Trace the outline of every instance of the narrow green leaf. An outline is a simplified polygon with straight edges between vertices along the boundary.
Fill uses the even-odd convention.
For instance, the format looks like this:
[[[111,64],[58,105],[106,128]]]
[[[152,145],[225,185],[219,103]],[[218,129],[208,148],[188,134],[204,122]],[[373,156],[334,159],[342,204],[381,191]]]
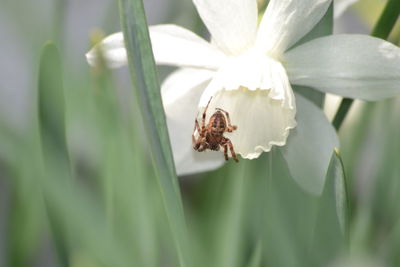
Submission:
[[[248,264],[245,266],[250,267],[259,267],[261,266],[262,256],[262,243],[263,242],[259,241],[256,246],[250,259]]]
[[[248,203],[245,210],[247,211],[245,218],[252,244],[262,241],[262,266],[283,266],[287,267],[310,266],[310,259],[313,255],[309,253],[309,249],[311,241],[311,234],[313,231],[313,223],[315,220],[315,208],[316,198],[299,187],[290,175],[288,168],[280,150],[274,148],[268,153],[263,153],[258,160],[249,162],[253,165],[251,176],[246,181],[249,185],[246,195]]]
[[[38,103],[40,138],[44,160],[44,167],[45,171],[44,176],[48,176],[54,179],[66,179],[69,175],[69,157],[67,149],[65,125],[65,103],[62,77],[61,62],[58,50],[53,43],[46,43],[43,48],[40,60],[38,94]],[[60,220],[54,215],[54,211],[51,208],[51,202],[45,198],[45,203],[48,210],[48,215],[54,241],[61,266],[69,266],[69,254],[65,238],[65,234],[60,227]],[[47,179],[43,176],[42,182]]]
[[[328,171],[325,185],[323,193],[319,202],[319,207],[315,227],[313,249],[318,249],[318,255],[316,255],[316,260],[321,264],[326,264],[332,261],[335,257],[339,255],[345,247],[347,242],[348,226],[348,201],[346,183],[346,178],[344,172],[342,163],[339,155],[338,150],[334,150]]]
[[[38,108],[39,110],[39,124],[42,144],[45,148],[44,149],[45,156],[49,151],[57,150],[59,155],[64,157],[64,161],[68,159],[68,155],[67,148],[65,130],[65,102],[63,88],[62,74],[60,58],[58,51],[55,45],[51,43],[46,43],[43,48],[41,56],[39,74]]]
[[[225,267],[233,267],[238,266],[242,259],[243,254],[240,252],[243,248],[242,232],[243,226],[243,208],[245,196],[245,180],[252,178],[248,176],[249,170],[246,163],[242,162],[241,166],[231,165],[230,174],[232,175],[227,175],[224,185],[227,188],[221,201],[223,201],[223,207],[220,211],[220,218],[218,227],[216,227],[215,241],[218,245],[217,252],[217,261],[216,266]]]
[[[15,171],[14,181],[11,188],[10,206],[7,221],[8,221],[7,230],[7,247],[6,266],[10,266],[19,267],[28,266],[30,262],[34,259],[34,254],[40,244],[40,236],[42,232],[43,218],[43,211],[38,194],[37,185],[31,183],[27,178],[27,168],[19,166],[19,169]],[[23,172],[26,176],[22,178]],[[28,175],[32,175],[31,171]]]
[[[116,87],[113,82],[110,70],[103,64],[99,64],[96,68],[92,69],[94,86],[91,99],[94,105],[92,122],[95,122],[99,153],[99,161],[98,176],[93,177],[94,182],[98,184],[99,190],[98,194],[101,196],[107,220],[107,225],[114,236],[118,237],[119,241],[130,250],[130,258],[139,266],[157,266],[159,258],[157,254],[158,245],[156,238],[155,220],[153,219],[154,201],[160,199],[149,192],[148,183],[158,191],[158,184],[153,181],[149,181],[148,177],[154,174],[147,168],[148,158],[142,156],[147,153],[143,149],[140,137],[143,136],[141,129],[142,124],[136,106],[130,106],[129,117],[124,113],[118,100]],[[158,219],[165,221],[160,214],[158,214]],[[101,59],[99,63],[105,63]]]
[[[289,173],[289,169],[280,150],[274,147],[266,156],[268,164],[264,163],[264,174],[262,178],[264,180],[264,185],[258,193],[263,195],[259,210],[263,210],[263,228],[259,230],[264,233],[263,245],[264,259],[269,266],[311,266],[309,263],[309,257],[307,249],[310,242],[311,228],[311,224],[314,213],[313,197],[298,186]],[[267,177],[264,176],[267,172]]]
[[[123,31],[131,76],[135,93],[142,115],[147,133],[154,165],[158,176],[158,180],[170,226],[174,237],[181,266],[185,266],[188,262],[186,234],[186,229],[181,199],[177,181],[163,108],[161,99],[160,88],[149,38],[148,28],[142,0],[119,0],[121,23]]]
[[[98,206],[89,198],[90,193],[78,187],[73,187],[65,180],[48,177],[43,183],[43,193],[45,198],[48,203],[48,209],[51,213],[53,218],[57,218],[57,229],[63,233],[64,242],[67,241],[71,245],[71,249],[77,250],[72,252],[80,252],[86,254],[101,266],[113,266],[117,267],[136,266],[133,262],[129,261],[129,254],[132,250],[121,245],[111,234],[107,226]]]
[[[336,204],[336,210],[339,222],[343,235],[347,238],[349,230],[349,211],[350,213],[349,204],[348,192],[347,179],[344,170],[343,162],[339,153],[339,150],[335,149],[335,153],[334,153],[331,165],[328,171],[328,175],[327,179],[333,179],[330,176],[334,177],[335,194]]]

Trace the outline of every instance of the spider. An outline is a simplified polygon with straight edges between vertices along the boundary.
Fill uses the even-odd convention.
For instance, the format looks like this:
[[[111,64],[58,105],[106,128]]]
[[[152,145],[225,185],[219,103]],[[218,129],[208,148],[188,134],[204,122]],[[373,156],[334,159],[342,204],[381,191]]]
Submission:
[[[232,143],[230,139],[223,136],[224,132],[232,132],[237,129],[237,126],[231,125],[229,113],[219,108],[216,108],[216,112],[211,116],[207,125],[205,124],[206,118],[206,113],[209,105],[211,101],[212,97],[211,97],[202,115],[202,124],[201,129],[197,118],[195,120],[195,126],[194,131],[192,135],[192,140],[193,148],[197,151],[201,152],[207,149],[218,151],[222,145],[224,149],[224,154],[225,160],[228,160],[228,146],[229,148],[233,159],[237,162],[239,161],[237,156],[234,150]],[[199,136],[196,140],[195,133],[197,129]]]

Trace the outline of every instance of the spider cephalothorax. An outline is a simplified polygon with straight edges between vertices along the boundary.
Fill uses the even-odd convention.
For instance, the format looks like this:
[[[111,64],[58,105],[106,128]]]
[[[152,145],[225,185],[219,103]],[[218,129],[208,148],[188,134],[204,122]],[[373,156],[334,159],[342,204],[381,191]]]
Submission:
[[[218,151],[222,145],[224,149],[224,155],[226,160],[228,160],[228,146],[229,148],[233,159],[237,162],[239,161],[234,150],[232,143],[229,138],[224,137],[223,134],[226,132],[231,132],[237,129],[237,126],[231,125],[229,113],[219,108],[216,108],[216,112],[211,116],[207,125],[205,124],[206,120],[206,113],[211,99],[210,99],[202,115],[202,124],[200,128],[197,118],[195,120],[195,128],[192,137],[193,148],[197,151],[201,152],[207,149]],[[196,129],[199,135],[196,139],[195,135]]]

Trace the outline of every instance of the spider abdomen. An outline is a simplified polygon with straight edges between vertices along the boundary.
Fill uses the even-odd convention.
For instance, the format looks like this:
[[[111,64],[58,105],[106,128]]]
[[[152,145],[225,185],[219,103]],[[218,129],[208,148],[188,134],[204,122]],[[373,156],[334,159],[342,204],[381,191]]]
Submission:
[[[211,133],[207,133],[206,136],[206,142],[208,143],[210,151],[211,150],[218,151],[220,149],[220,145],[223,141],[223,137],[221,133],[221,135],[214,135]]]

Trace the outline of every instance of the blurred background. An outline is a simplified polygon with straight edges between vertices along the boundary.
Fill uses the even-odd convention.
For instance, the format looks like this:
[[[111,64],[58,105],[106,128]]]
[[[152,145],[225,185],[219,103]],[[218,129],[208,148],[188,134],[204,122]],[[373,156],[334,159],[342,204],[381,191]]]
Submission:
[[[0,266],[179,266],[180,252],[174,246],[175,234],[166,223],[176,220],[168,217],[152,165],[140,116],[133,96],[127,67],[111,72],[105,69],[90,69],[84,55],[98,38],[120,30],[117,0],[40,0],[30,1],[0,0]],[[190,254],[190,266],[400,266],[400,163],[400,102],[398,98],[375,103],[356,101],[340,132],[341,154],[346,174],[349,205],[345,235],[330,194],[317,197],[308,195],[293,182],[278,151],[271,152],[254,161],[243,161],[239,167],[230,163],[214,172],[178,178],[188,227],[186,253]],[[206,37],[207,33],[190,0],[144,0],[148,24],[175,23]],[[369,33],[382,12],[386,0],[360,0],[334,19],[334,33]],[[42,46],[51,39],[58,48],[62,69],[43,73],[40,68]],[[50,96],[42,98],[38,90],[44,79],[55,79],[62,74],[62,85],[65,98],[65,108]],[[340,99],[328,95],[324,106],[328,119],[333,117]],[[50,115],[48,128],[41,120],[41,102],[44,98],[51,101],[46,109]],[[396,25],[389,40],[399,46],[400,26]],[[66,141],[60,140],[57,131],[65,118]],[[173,69],[162,66],[159,70],[161,80]]]

